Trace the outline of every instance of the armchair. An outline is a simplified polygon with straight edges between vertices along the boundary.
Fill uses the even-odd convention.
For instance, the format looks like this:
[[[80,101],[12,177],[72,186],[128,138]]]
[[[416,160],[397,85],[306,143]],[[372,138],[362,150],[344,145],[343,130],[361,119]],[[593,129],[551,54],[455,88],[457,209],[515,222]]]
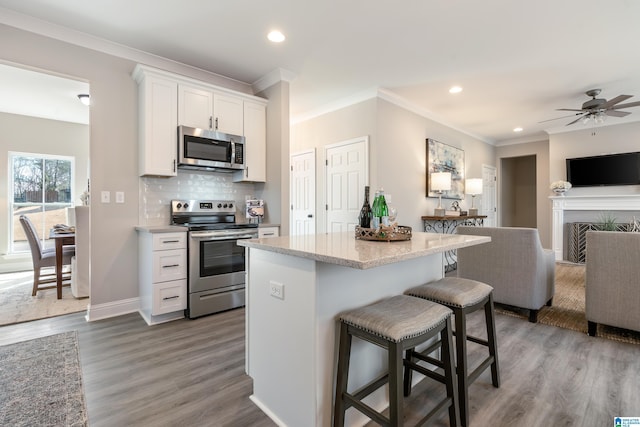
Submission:
[[[529,322],[537,322],[538,311],[546,304],[551,305],[555,289],[555,259],[553,251],[542,248],[537,229],[509,227],[484,227],[458,226],[456,232],[460,234],[490,236],[491,243],[459,249],[457,253],[457,276],[480,281],[488,284],[494,288],[494,302],[500,303],[529,310]]]
[[[636,331],[640,331],[640,272],[638,257],[640,253],[640,233],[629,232],[587,231],[586,236],[586,263],[585,308],[589,335],[596,336],[598,323]]]

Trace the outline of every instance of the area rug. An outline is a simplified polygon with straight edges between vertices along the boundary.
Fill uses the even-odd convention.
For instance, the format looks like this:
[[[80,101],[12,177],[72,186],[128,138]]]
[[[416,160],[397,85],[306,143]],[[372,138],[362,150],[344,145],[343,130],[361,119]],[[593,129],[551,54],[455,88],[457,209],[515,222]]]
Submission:
[[[78,427],[87,425],[87,416],[79,358],[77,332],[73,331],[8,345],[0,347],[0,426],[67,426]]]
[[[556,274],[555,293],[552,307],[545,306],[539,311],[538,322],[540,323],[580,332],[587,333],[587,322],[585,312],[585,266],[581,264],[563,263],[556,263]],[[640,333],[633,331],[598,324],[597,336],[617,341],[636,344],[640,344]],[[527,318],[528,311],[500,305],[496,305],[496,311],[503,314]]]
[[[57,300],[56,289],[50,289],[39,291],[35,297],[31,296],[33,283],[33,272],[12,273],[0,274],[0,325],[13,324],[88,310],[89,298],[78,299],[74,298],[69,287],[63,287],[63,299]]]

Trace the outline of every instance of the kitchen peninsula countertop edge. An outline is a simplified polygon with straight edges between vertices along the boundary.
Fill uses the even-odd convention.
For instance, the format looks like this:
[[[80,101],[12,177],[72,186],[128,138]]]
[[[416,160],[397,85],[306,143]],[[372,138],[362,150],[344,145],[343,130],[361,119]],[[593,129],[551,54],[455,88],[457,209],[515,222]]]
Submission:
[[[490,237],[452,234],[446,234],[419,232],[414,232],[410,241],[370,241],[356,239],[353,232],[342,232],[340,233],[324,233],[308,235],[275,237],[243,240],[238,240],[238,245],[246,247],[328,263],[358,269],[367,269],[411,259],[484,243],[490,242]]]

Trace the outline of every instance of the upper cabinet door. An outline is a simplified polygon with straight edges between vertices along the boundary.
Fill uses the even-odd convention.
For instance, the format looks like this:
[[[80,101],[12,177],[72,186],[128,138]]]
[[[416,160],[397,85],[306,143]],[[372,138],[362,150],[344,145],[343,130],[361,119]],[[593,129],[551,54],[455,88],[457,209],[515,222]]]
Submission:
[[[208,129],[214,129],[213,114],[213,92],[199,88],[180,84],[178,90],[178,124],[195,128]]]
[[[176,176],[177,172],[176,167],[176,132],[177,84],[170,80],[159,77],[141,75],[139,79],[139,106],[140,110],[139,125],[139,176]]]
[[[213,100],[213,109],[214,121],[213,128],[218,131],[225,133],[236,135],[243,135],[243,99],[216,93],[215,92]]]

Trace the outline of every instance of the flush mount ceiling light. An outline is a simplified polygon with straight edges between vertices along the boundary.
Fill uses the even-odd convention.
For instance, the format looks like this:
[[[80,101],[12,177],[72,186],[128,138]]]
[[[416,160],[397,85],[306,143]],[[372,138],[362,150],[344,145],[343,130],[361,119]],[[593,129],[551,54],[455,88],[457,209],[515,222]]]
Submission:
[[[90,106],[90,95],[88,94],[78,94],[77,96],[81,103],[88,106],[89,104]]]
[[[279,43],[284,41],[285,40],[285,36],[279,31],[275,30],[270,32],[267,36],[269,40],[275,43]]]
[[[521,127],[517,127],[513,129],[513,132],[522,132],[523,130],[523,128]]]
[[[462,92],[463,88],[459,86],[453,86],[449,89],[449,93],[454,94],[456,94]]]

